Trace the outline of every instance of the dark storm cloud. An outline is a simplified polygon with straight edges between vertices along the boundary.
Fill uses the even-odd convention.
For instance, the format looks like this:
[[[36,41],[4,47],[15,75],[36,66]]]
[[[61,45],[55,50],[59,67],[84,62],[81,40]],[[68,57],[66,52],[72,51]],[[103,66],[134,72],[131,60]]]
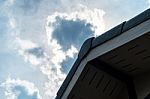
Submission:
[[[44,52],[42,48],[40,47],[34,47],[36,48],[28,49],[27,52],[34,55],[38,58],[43,57],[44,56]]]
[[[66,50],[71,48],[71,45],[74,45],[78,50],[82,44],[84,40],[91,36],[93,36],[92,26],[91,24],[86,22],[86,21],[78,19],[74,20],[68,20],[58,17],[56,17],[56,22],[52,25],[55,27],[53,32],[52,34],[52,38],[56,39],[58,42],[63,48],[63,50],[65,50],[66,52]]]
[[[14,12],[15,13],[19,13],[27,15],[33,15],[33,13],[36,13],[39,7],[41,0],[16,0],[13,6]]]
[[[15,92],[19,92],[19,96],[18,94],[17,99],[38,99],[38,92],[35,92],[31,95],[30,96],[26,89],[22,86],[15,86],[13,90]]]

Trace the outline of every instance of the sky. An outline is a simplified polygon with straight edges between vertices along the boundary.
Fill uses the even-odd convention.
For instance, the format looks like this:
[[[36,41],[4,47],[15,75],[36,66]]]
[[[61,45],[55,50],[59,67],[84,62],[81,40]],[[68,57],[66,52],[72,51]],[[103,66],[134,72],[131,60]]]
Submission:
[[[128,20],[142,12],[150,7],[150,0],[0,0],[0,99],[55,99],[58,90],[64,80],[77,57],[79,51],[83,43],[87,38],[92,37],[96,37],[124,21]]]

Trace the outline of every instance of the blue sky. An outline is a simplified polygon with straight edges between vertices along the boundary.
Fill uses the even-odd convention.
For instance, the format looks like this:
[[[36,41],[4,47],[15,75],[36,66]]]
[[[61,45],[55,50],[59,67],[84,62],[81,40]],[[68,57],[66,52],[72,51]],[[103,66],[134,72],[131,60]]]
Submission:
[[[150,7],[150,0],[0,0],[0,99],[54,99],[57,91],[61,85],[72,65],[77,57],[77,54],[82,44],[88,37],[101,35],[103,33],[118,24],[133,17],[143,11]]]

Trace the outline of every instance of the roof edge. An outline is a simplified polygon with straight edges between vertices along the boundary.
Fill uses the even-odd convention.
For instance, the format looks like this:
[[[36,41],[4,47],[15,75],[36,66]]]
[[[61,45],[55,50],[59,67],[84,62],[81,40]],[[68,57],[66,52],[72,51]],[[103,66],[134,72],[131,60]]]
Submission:
[[[83,44],[79,52],[78,57],[71,69],[63,83],[57,93],[57,95],[55,99],[60,99],[67,88],[68,84],[69,86],[69,82],[70,82],[78,67],[81,62],[84,58],[85,57],[87,56],[90,50],[92,45],[92,40],[95,38],[93,37],[89,38],[83,43]]]

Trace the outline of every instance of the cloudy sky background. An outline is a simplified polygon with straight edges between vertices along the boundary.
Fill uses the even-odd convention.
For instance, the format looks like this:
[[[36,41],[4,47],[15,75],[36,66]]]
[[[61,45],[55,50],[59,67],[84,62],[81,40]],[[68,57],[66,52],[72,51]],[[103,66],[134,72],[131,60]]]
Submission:
[[[70,69],[76,58],[79,50],[82,44],[88,37],[101,35],[103,33],[118,24],[133,17],[143,11],[150,7],[150,0],[0,0],[0,99],[54,99],[58,90]]]

